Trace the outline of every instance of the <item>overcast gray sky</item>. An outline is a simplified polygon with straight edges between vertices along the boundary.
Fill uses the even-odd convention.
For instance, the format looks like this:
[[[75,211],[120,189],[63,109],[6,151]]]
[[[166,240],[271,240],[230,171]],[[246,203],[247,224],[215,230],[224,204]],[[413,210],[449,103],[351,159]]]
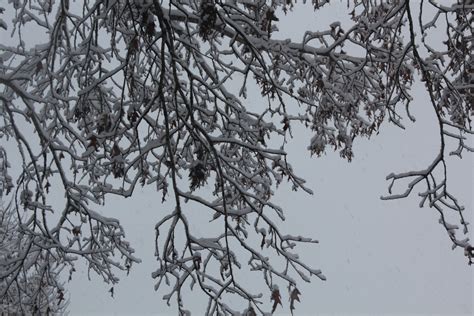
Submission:
[[[427,208],[418,208],[418,196],[396,201],[381,201],[379,197],[387,193],[386,175],[392,172],[414,170],[427,166],[435,156],[439,147],[439,139],[434,114],[426,101],[427,97],[422,85],[415,85],[412,111],[418,121],[413,124],[406,121],[407,129],[403,131],[385,122],[379,135],[367,140],[356,140],[355,145],[355,157],[351,164],[339,158],[339,154],[330,152],[321,158],[311,157],[306,149],[311,136],[309,131],[299,128],[294,129],[294,138],[286,149],[290,153],[289,160],[296,171],[306,179],[314,195],[291,191],[289,187],[281,185],[274,200],[286,210],[287,220],[283,227],[284,231],[318,239],[321,243],[302,248],[300,255],[326,275],[327,282],[314,278],[310,284],[300,284],[301,302],[296,305],[296,315],[333,314],[337,315],[374,314],[410,315],[414,314],[473,315],[473,270],[460,250],[451,251],[451,243],[434,210]],[[176,314],[175,306],[168,307],[162,299],[163,291],[155,292],[151,274],[157,267],[154,253],[154,224],[172,209],[172,204],[159,204],[160,199],[151,188],[136,190],[136,196],[126,200],[111,197],[107,199],[106,215],[119,218],[143,262],[132,270],[128,277],[123,275],[119,284],[115,286],[115,299],[106,292],[110,289],[93,273],[89,282],[83,265],[74,275],[67,287],[70,295],[70,311],[72,315],[99,314],[161,314]],[[344,3],[336,2],[332,8],[316,14],[307,6],[297,5],[294,12],[280,19],[281,36],[300,40],[305,30],[321,30],[335,20],[345,18]],[[473,199],[473,156],[466,154],[462,160],[450,157],[449,174],[450,186],[465,206],[468,220],[472,221]],[[202,300],[185,297],[187,308],[201,316],[203,308]],[[258,106],[258,91],[249,90],[248,106]],[[289,302],[283,298],[284,307],[277,310],[283,314],[289,314]],[[255,272],[249,279],[261,282],[260,275]],[[269,292],[264,300],[270,304]]]
[[[277,191],[276,201],[286,210],[287,220],[283,230],[319,239],[320,244],[307,247],[301,255],[314,266],[322,269],[328,280],[324,283],[315,278],[312,283],[301,285],[301,303],[296,306],[297,315],[311,315],[323,313],[341,315],[364,314],[383,314],[406,315],[416,314],[471,315],[473,310],[473,273],[459,249],[451,252],[451,244],[442,226],[438,224],[438,216],[433,209],[418,208],[418,198],[409,198],[398,201],[380,201],[379,196],[386,193],[387,184],[384,178],[389,172],[409,170],[425,166],[437,151],[438,143],[430,112],[423,109],[423,99],[417,97],[414,102],[420,106],[414,111],[419,121],[404,132],[387,124],[378,137],[357,143],[356,158],[349,164],[334,153],[312,160],[305,148],[310,137],[306,131],[298,131],[295,135],[296,142],[291,148],[293,166],[304,176],[316,194],[312,196],[282,188]],[[90,314],[176,314],[175,309],[167,307],[160,297],[165,293],[153,291],[154,283],[150,276],[156,265],[153,257],[154,223],[171,209],[169,205],[158,205],[151,189],[131,200],[109,200],[107,214],[116,216],[121,219],[143,262],[116,286],[114,300],[107,295],[108,286],[102,285],[96,276],[92,282],[86,281],[82,270],[75,274],[69,286],[71,297],[71,311],[73,315]],[[466,156],[463,160],[457,161],[450,168],[451,187],[463,202],[472,218],[473,166],[472,156]],[[185,301],[191,310],[202,311],[203,306],[189,298]],[[288,315],[288,301],[285,306],[282,310]],[[260,275],[250,276],[260,282]]]

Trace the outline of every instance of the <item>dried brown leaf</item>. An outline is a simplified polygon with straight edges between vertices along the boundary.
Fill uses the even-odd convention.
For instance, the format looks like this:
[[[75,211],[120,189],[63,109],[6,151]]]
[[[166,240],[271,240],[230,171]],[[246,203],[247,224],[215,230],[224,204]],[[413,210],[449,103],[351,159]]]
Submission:
[[[281,304],[279,305],[283,306],[281,300],[281,296],[279,291],[276,287],[272,292],[271,299],[271,301],[273,301],[272,313],[274,313],[276,309],[278,304]]]

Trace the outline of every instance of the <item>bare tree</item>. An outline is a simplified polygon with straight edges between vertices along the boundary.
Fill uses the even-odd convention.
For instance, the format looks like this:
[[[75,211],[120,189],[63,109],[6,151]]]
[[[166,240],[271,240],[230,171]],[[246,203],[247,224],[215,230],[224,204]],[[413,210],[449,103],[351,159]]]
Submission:
[[[64,313],[67,304],[64,288],[58,277],[61,271],[56,259],[42,249],[28,243],[29,236],[24,233],[19,226],[17,216],[22,216],[9,204],[5,205],[2,199],[3,191],[7,192],[12,188],[11,179],[7,172],[6,153],[0,146],[0,277],[0,290],[2,294],[0,301],[0,314],[5,315],[48,315]]]
[[[12,0],[7,11],[14,18],[0,20],[0,26],[9,31],[14,45],[0,44],[1,137],[17,144],[20,171],[14,194],[15,209],[24,209],[24,216],[18,216],[18,228],[26,236],[20,257],[35,251],[74,271],[74,259],[80,258],[106,282],[117,283],[115,269],[129,270],[138,261],[119,222],[95,212],[93,205],[103,203],[105,195],[132,196],[137,185],[151,185],[176,207],[156,224],[157,289],[164,281],[170,289],[164,300],[176,298],[180,311],[186,314],[181,293],[185,283],[199,288],[209,299],[207,314],[235,314],[224,295],[236,295],[249,302],[248,315],[263,311],[261,295],[246,288],[236,275],[245,262],[252,270],[261,272],[271,295],[274,311],[282,301],[278,284],[289,284],[292,311],[298,298],[297,277],[309,282],[310,275],[325,280],[324,274],[300,260],[294,249],[297,244],[318,241],[284,232],[279,222],[285,219],[283,210],[271,201],[275,187],[286,179],[294,189],[312,193],[288,162],[285,146],[294,124],[303,124],[314,134],[308,147],[312,154],[321,155],[329,148],[339,151],[341,157],[352,160],[354,138],[376,134],[384,119],[404,129],[403,116],[415,121],[410,112],[410,87],[416,79],[424,82],[439,128],[440,152],[426,169],[390,174],[389,199],[405,198],[417,190],[423,204],[435,209],[454,246],[462,248],[471,263],[472,251],[461,204],[448,189],[447,155],[449,145],[458,144],[450,154],[460,156],[466,151],[473,151],[468,139],[474,132],[470,124],[474,111],[473,94],[472,21],[473,1],[458,1],[447,6],[431,0],[414,3],[407,0],[377,1],[361,0],[347,1],[352,25],[345,28],[337,20],[322,31],[307,31],[301,41],[277,39],[280,16],[292,10],[295,1],[199,0],[100,0],[79,2],[44,0]],[[220,235],[199,237],[191,228],[189,214],[196,204],[206,207],[211,224],[221,225]],[[246,104],[247,85],[257,85],[268,104],[257,109]],[[62,189],[65,197],[63,209],[47,205],[52,182],[56,191]],[[443,28],[443,42],[435,47],[430,33],[434,27]],[[392,194],[393,184],[406,180],[407,190]],[[13,280],[18,275],[21,264],[2,273]],[[329,0],[312,1],[316,15]],[[35,30],[35,42],[26,40],[28,32]],[[460,226],[447,220],[454,213]]]

